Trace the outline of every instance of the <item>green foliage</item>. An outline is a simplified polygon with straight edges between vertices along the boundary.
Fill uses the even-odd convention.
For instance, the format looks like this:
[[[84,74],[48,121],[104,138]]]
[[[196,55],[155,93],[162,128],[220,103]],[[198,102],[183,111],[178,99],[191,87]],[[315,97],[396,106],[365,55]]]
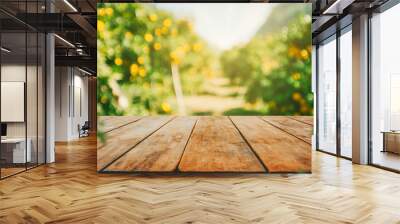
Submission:
[[[282,28],[287,26],[291,21],[293,21],[302,15],[306,15],[311,13],[311,4],[305,4],[281,3],[276,5],[268,16],[266,21],[257,32],[258,35],[263,35],[272,34],[281,31]]]
[[[266,113],[262,111],[258,110],[249,110],[242,108],[234,108],[224,112],[223,115],[228,116],[253,116],[262,115],[266,115]]]
[[[311,115],[313,111],[313,96],[311,92],[311,23],[310,14],[306,13],[299,13],[291,22],[288,26],[273,34],[263,35],[259,35],[254,38],[246,45],[232,49],[223,53],[221,60],[224,75],[228,77],[234,85],[240,83],[246,85],[247,90],[245,96],[246,101],[252,104],[260,104],[267,114],[282,115],[291,115],[295,114],[304,115]]]
[[[230,97],[243,97],[247,104],[240,108],[232,108],[224,113],[228,115],[245,114],[251,115],[260,114],[273,114],[290,115],[297,114],[308,115],[312,114],[313,98],[311,90],[311,11],[309,6],[285,8],[285,4],[275,7],[266,22],[255,36],[245,45],[237,46],[218,55],[194,32],[190,21],[176,18],[164,11],[156,8],[151,4],[125,4],[99,3],[98,8],[98,32],[97,36],[98,54],[98,115],[120,115],[129,114],[140,115],[173,114],[178,110],[172,81],[171,66],[177,66],[185,95],[206,94],[208,90],[204,87],[206,78],[221,74],[229,79],[231,85],[244,86],[246,91],[244,96],[240,94]],[[212,111],[194,112],[194,114],[204,115],[213,113]]]
[[[205,43],[192,30],[190,21],[174,19],[171,15],[148,4],[120,4],[104,3],[98,5],[98,77],[98,115],[119,115],[126,114],[145,115],[169,113],[173,113],[175,102],[168,102],[174,95],[171,74],[171,65],[178,65],[184,93],[193,94],[202,90],[203,77],[196,74],[210,74],[213,56],[207,48]]]

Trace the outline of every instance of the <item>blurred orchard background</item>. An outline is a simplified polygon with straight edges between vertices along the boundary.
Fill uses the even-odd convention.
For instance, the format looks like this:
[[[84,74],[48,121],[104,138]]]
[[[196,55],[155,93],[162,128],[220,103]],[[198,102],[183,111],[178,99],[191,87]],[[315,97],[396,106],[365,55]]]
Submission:
[[[311,6],[307,4],[234,4],[192,4],[98,3],[97,41],[98,81],[98,115],[153,115],[164,114],[199,115],[311,115],[313,111],[313,96],[311,90]]]

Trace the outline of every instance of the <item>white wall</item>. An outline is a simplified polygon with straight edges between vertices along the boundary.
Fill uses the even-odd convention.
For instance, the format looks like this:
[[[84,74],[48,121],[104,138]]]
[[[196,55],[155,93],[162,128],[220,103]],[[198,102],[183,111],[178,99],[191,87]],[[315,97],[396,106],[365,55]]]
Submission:
[[[18,81],[25,82],[25,73],[26,75],[25,68],[26,70],[25,64],[23,65],[13,64],[15,65],[9,64],[7,65],[2,65],[1,68],[1,81]],[[10,122],[12,123],[7,123],[7,136],[10,137],[25,137],[25,123],[23,122]],[[7,108],[1,108],[3,110]]]
[[[70,96],[74,99],[74,107],[72,110],[73,119],[71,121],[71,128],[72,126],[71,134],[74,138],[78,137],[79,133],[78,132],[78,124],[83,125],[85,121],[88,121],[88,78],[81,75],[83,74],[78,71],[78,75],[76,74],[77,70],[74,70],[75,75],[74,76],[74,83],[73,81],[74,90],[72,94],[74,94],[74,96]]]
[[[25,82],[25,76],[26,72],[25,70],[26,68],[24,63],[24,65],[12,64],[1,65],[1,81],[12,81]],[[8,122],[7,125],[7,136],[10,137],[25,137],[25,122]],[[3,111],[7,108],[2,108]]]
[[[55,108],[55,122],[56,124],[55,141],[70,141],[79,137],[78,129],[78,125],[83,125],[88,119],[88,78],[81,72],[78,69],[70,67],[56,67],[56,75]],[[79,105],[81,105],[81,112],[80,114]]]
[[[68,105],[69,98],[68,93],[69,91],[70,77],[67,72],[69,71],[67,67],[56,67],[55,70],[55,141],[68,141],[69,124],[68,126],[69,108],[69,103]]]

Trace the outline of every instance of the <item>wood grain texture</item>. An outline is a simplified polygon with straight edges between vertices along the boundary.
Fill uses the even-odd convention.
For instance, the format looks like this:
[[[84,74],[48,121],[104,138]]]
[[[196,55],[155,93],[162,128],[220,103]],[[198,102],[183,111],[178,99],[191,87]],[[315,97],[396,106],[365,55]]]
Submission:
[[[185,150],[179,165],[179,170],[182,172],[265,172],[265,170],[254,154],[241,136],[228,117],[200,117]]]
[[[311,172],[311,146],[303,141],[283,131],[278,129],[264,121],[261,118],[252,116],[234,116],[230,117],[240,131],[261,160],[267,167],[270,172]]]
[[[117,158],[128,151],[137,144],[158,129],[163,125],[172,119],[173,117],[165,116],[145,117],[136,122],[123,126],[119,128],[106,133],[106,142],[104,143],[98,142],[97,159],[97,169],[100,170]]]
[[[22,172],[26,170],[25,167],[21,167],[17,168],[13,167],[2,167],[1,169],[0,167],[1,173],[0,171],[1,175],[1,178],[4,178],[20,172]]]
[[[286,116],[289,118],[300,121],[301,122],[305,123],[309,125],[313,126],[314,120],[313,116]]]
[[[313,128],[313,127],[309,125],[304,123],[290,118],[285,116],[263,116],[262,119],[268,122],[274,126],[287,132],[310,144],[312,144],[311,139]]]
[[[132,175],[98,174],[96,170],[96,137],[92,136],[65,144],[55,144],[56,163],[48,164],[0,181],[0,224],[29,223],[122,223],[159,224],[216,223],[242,224],[255,223],[279,223],[283,224],[302,223],[345,223],[398,224],[400,220],[400,196],[400,175],[369,166],[353,164],[350,161],[312,150],[312,174],[268,175],[263,174],[209,175],[186,175],[178,176],[152,175]]]
[[[133,150],[131,150],[107,168],[106,171],[131,171],[138,172],[136,171],[147,172],[171,172],[175,171],[177,167],[191,133],[196,122],[197,118],[193,117],[177,117],[136,146]]]
[[[140,119],[142,117],[136,116],[100,116],[99,119],[99,124],[98,126],[100,131],[104,132],[108,132],[118,128],[125,125],[136,121]]]

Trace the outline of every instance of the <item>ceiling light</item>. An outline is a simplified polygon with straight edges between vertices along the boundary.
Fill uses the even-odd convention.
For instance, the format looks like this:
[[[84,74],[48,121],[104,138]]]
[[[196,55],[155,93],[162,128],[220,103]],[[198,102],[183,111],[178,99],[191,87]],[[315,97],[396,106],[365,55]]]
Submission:
[[[67,4],[74,12],[78,12],[78,11],[68,0],[64,0],[65,4]]]
[[[0,48],[2,52],[3,51],[7,53],[10,53],[12,51],[6,48],[2,47]]]
[[[65,43],[73,48],[75,48],[75,45],[65,39],[60,36],[56,34],[53,35]]]
[[[326,8],[322,14],[326,15],[327,14],[342,14],[344,9],[353,3],[356,0],[337,0],[331,4],[327,9]]]
[[[78,67],[78,71],[79,70],[84,73],[90,76],[93,75],[91,73],[85,70]]]
[[[78,55],[86,55],[86,54],[83,49],[79,48],[77,48],[76,51]]]

